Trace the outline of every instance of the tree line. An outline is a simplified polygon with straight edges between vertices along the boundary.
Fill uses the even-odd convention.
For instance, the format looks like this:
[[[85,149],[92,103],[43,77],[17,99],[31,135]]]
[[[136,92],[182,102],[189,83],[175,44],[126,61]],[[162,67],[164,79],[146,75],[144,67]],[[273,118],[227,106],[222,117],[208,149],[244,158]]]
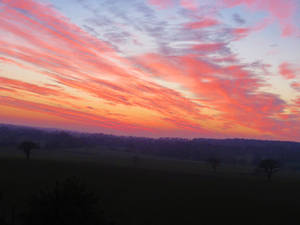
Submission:
[[[149,138],[120,136],[100,134],[92,134],[40,129],[25,127],[6,125],[0,125],[0,147],[13,148],[17,145],[27,140],[36,140],[39,144],[40,150],[46,150],[53,151],[66,148],[71,149],[79,149],[83,152],[88,152],[88,149],[95,148],[99,151],[104,150],[123,152],[128,152],[133,154],[146,155],[164,158],[168,158],[184,160],[205,161],[212,156],[218,156],[225,163],[233,165],[256,165],[263,159],[271,158],[279,161],[286,166],[296,170],[300,170],[300,166],[297,165],[300,160],[300,143],[294,142],[272,141],[251,140],[243,139],[198,139],[164,138],[153,139]]]

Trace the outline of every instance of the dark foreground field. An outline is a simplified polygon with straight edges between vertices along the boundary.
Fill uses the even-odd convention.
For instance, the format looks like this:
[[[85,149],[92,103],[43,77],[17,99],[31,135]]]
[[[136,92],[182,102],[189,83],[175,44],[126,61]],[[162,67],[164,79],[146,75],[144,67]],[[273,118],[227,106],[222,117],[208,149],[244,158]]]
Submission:
[[[106,216],[114,221],[118,225],[126,224],[135,225],[190,225],[194,224],[201,225],[236,225],[258,224],[263,225],[281,225],[300,224],[300,178],[295,177],[275,177],[270,183],[263,177],[259,177],[248,174],[232,174],[221,170],[216,174],[199,166],[199,174],[196,167],[190,170],[181,170],[163,169],[178,165],[169,161],[161,160],[156,168],[144,166],[142,159],[135,165],[127,164],[105,163],[105,160],[62,160],[35,158],[29,161],[19,157],[1,156],[0,161],[0,190],[3,194],[3,203],[8,215],[12,205],[16,205],[16,214],[20,213],[26,205],[30,195],[42,189],[54,187],[56,181],[75,176],[81,179],[86,185],[88,189],[95,192],[100,198]],[[151,158],[143,161],[149,166]],[[109,159],[112,163],[114,158]],[[116,161],[121,160],[116,157]]]

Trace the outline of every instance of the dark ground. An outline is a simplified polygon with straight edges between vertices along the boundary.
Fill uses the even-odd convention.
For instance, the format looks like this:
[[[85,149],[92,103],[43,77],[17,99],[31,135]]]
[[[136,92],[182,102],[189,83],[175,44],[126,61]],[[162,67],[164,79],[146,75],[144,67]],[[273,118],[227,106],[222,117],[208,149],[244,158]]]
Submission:
[[[255,176],[245,173],[245,174],[226,172],[226,168],[222,168],[215,174],[209,170],[199,165],[199,174],[196,167],[191,170],[169,170],[164,168],[176,167],[176,163],[167,160],[158,162],[164,167],[151,168],[147,166],[152,159],[140,160],[136,166],[132,165],[129,158],[127,163],[112,164],[104,160],[63,160],[35,158],[27,162],[23,157],[16,157],[0,156],[0,190],[4,196],[3,204],[9,209],[15,203],[17,213],[23,210],[30,195],[41,189],[54,186],[56,180],[62,180],[68,177],[75,176],[81,179],[86,185],[100,197],[106,215],[114,220],[116,224],[145,225],[202,225],[251,225],[285,225],[300,224],[300,179],[296,175],[287,177],[278,175],[269,183],[265,177]],[[108,161],[113,162],[115,157],[109,157]],[[182,166],[189,165],[188,161]],[[116,162],[121,159],[115,158]]]

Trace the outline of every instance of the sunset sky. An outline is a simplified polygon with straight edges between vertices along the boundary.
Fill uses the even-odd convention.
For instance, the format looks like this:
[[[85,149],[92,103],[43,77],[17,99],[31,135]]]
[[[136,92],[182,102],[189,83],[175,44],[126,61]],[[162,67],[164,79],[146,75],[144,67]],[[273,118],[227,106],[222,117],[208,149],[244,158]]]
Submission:
[[[300,141],[300,0],[0,0],[0,123],[27,125],[90,132],[99,132],[111,134],[156,137],[184,137],[237,138],[274,139]]]

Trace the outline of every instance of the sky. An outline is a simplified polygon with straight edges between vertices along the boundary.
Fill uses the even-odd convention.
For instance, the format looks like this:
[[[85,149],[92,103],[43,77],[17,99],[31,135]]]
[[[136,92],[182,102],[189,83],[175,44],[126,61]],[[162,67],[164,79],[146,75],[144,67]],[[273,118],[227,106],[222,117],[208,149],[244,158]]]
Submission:
[[[300,141],[300,0],[113,0],[0,0],[0,123],[45,127],[87,132],[99,132],[108,134],[153,137],[212,138],[239,138]]]

